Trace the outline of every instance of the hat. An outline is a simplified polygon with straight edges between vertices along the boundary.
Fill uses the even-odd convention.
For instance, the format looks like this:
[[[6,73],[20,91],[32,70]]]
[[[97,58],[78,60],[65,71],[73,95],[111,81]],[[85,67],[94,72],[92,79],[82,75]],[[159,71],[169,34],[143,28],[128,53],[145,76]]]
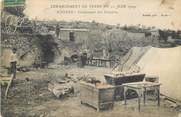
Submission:
[[[16,48],[12,48],[13,51],[17,51],[17,49]]]

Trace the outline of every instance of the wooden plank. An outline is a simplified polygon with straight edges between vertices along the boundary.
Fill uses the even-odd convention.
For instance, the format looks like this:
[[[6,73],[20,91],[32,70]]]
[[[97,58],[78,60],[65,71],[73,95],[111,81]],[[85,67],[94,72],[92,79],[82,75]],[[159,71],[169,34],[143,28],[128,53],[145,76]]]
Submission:
[[[7,99],[8,92],[10,87],[13,80],[14,75],[12,73],[11,78],[6,89],[5,94],[5,99]]]

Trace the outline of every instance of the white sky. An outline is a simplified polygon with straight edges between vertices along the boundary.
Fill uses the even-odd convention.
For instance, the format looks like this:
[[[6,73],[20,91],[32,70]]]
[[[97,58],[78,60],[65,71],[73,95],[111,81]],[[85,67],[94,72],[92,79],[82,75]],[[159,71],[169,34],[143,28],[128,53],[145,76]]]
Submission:
[[[57,19],[55,20],[74,21],[90,21],[94,20],[98,22],[109,24],[132,25],[142,24],[148,26],[155,26],[159,28],[172,29],[181,29],[181,0],[165,0],[164,4],[160,6],[161,0],[27,0],[25,14],[30,18],[37,18],[40,20],[50,20]],[[92,11],[101,10],[109,10],[112,8],[106,9],[99,8],[95,9],[86,9],[82,8],[66,9],[54,9],[50,8],[51,3],[52,4],[67,5],[67,4],[72,5],[91,5],[89,4],[100,5],[107,4],[113,6],[120,4],[133,5],[137,7],[134,9],[127,8],[119,9],[113,9],[111,10],[116,11],[119,13],[115,14],[57,14],[56,10],[62,10],[87,11],[94,10]],[[144,14],[149,14],[157,14],[157,16],[155,17],[141,16]],[[166,14],[170,16],[160,16],[162,14]]]

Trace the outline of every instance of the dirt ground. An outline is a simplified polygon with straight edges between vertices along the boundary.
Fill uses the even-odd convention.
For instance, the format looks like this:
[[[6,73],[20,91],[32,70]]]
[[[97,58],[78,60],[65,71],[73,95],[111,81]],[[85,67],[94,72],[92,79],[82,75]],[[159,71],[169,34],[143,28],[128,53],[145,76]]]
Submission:
[[[145,105],[141,104],[141,110],[139,113],[137,106],[137,99],[129,99],[127,105],[123,105],[123,101],[115,101],[113,110],[105,110],[98,112],[93,108],[89,106],[80,103],[79,92],[79,88],[78,83],[74,83],[75,94],[70,96],[63,99],[57,99],[52,93],[48,91],[48,84],[52,79],[57,78],[63,78],[66,72],[70,77],[75,78],[85,76],[96,76],[96,78],[104,82],[103,74],[107,73],[112,70],[108,68],[98,68],[92,67],[78,68],[75,66],[54,66],[48,69],[42,69],[34,70],[27,72],[21,72],[17,73],[17,78],[14,83],[9,92],[8,98],[6,101],[3,96],[4,90],[2,86],[2,113],[3,117],[111,117],[109,116],[116,117],[178,117],[178,114],[181,113],[181,109],[178,107],[172,107],[173,104],[161,98],[161,106],[157,107],[156,101],[149,99]]]

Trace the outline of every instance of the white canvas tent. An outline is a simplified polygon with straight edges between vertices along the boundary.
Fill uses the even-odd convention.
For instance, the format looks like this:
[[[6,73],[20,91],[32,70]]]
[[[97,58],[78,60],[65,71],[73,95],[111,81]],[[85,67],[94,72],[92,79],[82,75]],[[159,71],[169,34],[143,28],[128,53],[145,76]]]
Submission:
[[[164,48],[144,47],[137,47],[132,48],[124,58],[127,58],[125,59],[126,60],[122,59],[121,64],[112,72],[119,71],[119,73],[122,69],[122,72],[130,71],[136,66],[138,66],[140,70],[140,72],[142,72],[146,74],[146,76],[158,76],[161,84],[161,94],[163,94],[173,99],[177,100],[181,102],[181,46],[177,47],[171,48]]]
[[[159,80],[162,85],[161,88],[161,93],[171,98],[181,101],[181,45],[180,47],[170,48],[150,48],[145,54],[139,61],[137,64],[140,68],[142,73],[143,72],[147,74],[145,75],[155,75],[159,77]]]

